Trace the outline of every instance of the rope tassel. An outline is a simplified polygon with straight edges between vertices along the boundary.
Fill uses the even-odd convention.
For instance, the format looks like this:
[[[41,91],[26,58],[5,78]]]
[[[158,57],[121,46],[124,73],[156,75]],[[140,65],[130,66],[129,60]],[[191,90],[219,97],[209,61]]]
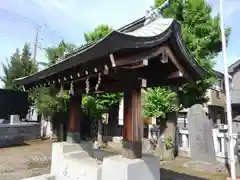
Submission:
[[[72,81],[70,85],[69,96],[73,96],[74,94],[74,86]]]
[[[95,87],[95,91],[97,91],[100,85],[101,81],[101,73],[98,73],[98,81]]]

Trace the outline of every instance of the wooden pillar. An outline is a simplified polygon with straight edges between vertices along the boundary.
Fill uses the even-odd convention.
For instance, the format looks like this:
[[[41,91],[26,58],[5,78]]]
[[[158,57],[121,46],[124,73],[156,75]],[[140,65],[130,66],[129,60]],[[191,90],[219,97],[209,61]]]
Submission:
[[[80,121],[82,117],[82,112],[81,108],[82,96],[77,95],[75,95],[70,98],[69,107],[69,114],[67,136],[67,142],[72,143],[79,143],[81,138],[80,137]]]
[[[137,88],[139,89],[135,89],[124,92],[124,115],[123,136],[123,151],[122,153],[124,157],[132,159],[139,158],[141,158],[142,154],[142,144],[141,139],[142,131],[141,112],[141,88]]]

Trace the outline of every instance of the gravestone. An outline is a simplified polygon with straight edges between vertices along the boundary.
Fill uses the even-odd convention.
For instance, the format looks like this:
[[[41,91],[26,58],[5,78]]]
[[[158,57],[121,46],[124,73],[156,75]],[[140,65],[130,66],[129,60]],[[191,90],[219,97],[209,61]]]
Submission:
[[[239,176],[240,176],[240,134],[238,131],[237,136],[237,138],[235,147],[234,152],[235,150],[236,162],[236,175]]]
[[[18,115],[10,115],[10,124],[21,123],[20,118],[20,116]]]
[[[216,161],[215,151],[213,137],[212,128],[212,124],[208,117],[207,117],[203,108],[201,104],[197,104],[189,108],[187,116],[188,120],[188,126],[190,145],[190,156],[192,160],[199,161],[203,161],[213,163]]]

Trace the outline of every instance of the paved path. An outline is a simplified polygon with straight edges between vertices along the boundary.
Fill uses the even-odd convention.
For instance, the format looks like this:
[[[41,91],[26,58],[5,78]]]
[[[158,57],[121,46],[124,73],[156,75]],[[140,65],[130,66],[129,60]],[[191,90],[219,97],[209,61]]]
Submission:
[[[175,161],[161,162],[161,180],[204,180],[208,179],[213,180],[224,180],[227,178],[228,174],[224,166],[224,165],[217,164],[215,165],[207,163],[201,162],[194,162],[187,158],[183,158],[179,157],[174,160]]]

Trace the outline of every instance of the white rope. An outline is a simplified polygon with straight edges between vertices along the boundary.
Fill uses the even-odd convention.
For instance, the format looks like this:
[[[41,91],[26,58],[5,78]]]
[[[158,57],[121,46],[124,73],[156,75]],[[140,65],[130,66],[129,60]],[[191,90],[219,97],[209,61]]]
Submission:
[[[87,95],[89,93],[90,87],[89,78],[88,76],[85,82],[86,86],[86,88],[85,88]]]
[[[101,73],[98,73],[98,81],[95,88],[95,91],[97,91],[100,85],[101,81]]]
[[[74,95],[74,89],[73,80],[70,85],[69,95],[72,96],[70,95]]]

